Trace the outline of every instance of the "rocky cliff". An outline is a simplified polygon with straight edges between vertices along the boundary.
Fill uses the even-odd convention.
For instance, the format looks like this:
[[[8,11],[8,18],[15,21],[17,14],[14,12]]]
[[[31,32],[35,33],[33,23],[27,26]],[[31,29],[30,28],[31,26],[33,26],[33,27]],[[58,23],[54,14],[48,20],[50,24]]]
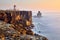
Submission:
[[[32,23],[32,11],[16,11],[4,10],[0,10],[0,38],[3,40],[46,40],[48,39],[44,37],[36,34],[33,34],[35,33],[31,30],[34,26]]]

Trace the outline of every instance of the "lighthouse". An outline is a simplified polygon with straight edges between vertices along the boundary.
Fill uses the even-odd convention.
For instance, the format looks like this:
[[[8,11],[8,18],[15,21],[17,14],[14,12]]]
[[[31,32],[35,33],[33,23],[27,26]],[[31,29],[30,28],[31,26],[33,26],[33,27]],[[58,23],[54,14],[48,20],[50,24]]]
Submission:
[[[16,10],[16,5],[14,5],[14,10]]]

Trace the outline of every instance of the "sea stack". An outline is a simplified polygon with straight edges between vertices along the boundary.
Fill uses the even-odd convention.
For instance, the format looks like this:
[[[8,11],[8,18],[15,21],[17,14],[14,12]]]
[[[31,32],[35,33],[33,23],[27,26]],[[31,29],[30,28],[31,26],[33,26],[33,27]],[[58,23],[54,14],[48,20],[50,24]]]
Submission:
[[[37,17],[41,17],[41,12],[39,11],[38,10]]]

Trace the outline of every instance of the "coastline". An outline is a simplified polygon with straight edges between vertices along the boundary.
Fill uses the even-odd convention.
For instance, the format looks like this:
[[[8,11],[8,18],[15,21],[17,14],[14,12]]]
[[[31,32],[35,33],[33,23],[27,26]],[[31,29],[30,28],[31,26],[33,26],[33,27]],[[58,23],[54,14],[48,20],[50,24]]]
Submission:
[[[18,32],[10,26],[12,24],[8,24],[4,22],[2,22],[0,20],[0,30],[3,30],[1,31],[0,32],[1,39],[8,40],[8,39],[15,40],[49,40],[47,38],[41,35],[36,34],[32,35],[26,35],[28,34],[24,35],[22,33],[22,35],[18,33],[20,32]],[[11,33],[11,31],[12,31],[12,32]],[[1,34],[2,34],[2,35],[1,36]]]

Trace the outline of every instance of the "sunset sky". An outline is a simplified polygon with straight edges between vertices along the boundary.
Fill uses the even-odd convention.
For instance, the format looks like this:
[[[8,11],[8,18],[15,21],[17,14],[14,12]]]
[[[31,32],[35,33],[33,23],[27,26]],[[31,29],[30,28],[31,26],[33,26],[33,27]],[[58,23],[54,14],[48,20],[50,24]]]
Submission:
[[[18,7],[16,7],[18,10],[21,9],[34,10],[40,10],[53,11],[60,11],[60,0],[0,0],[0,9],[12,9],[14,4]]]

